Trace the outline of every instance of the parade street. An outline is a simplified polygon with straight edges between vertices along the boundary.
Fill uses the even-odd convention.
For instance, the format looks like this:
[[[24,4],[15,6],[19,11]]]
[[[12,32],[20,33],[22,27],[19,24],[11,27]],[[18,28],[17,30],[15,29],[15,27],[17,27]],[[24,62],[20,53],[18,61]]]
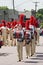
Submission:
[[[20,63],[18,60],[17,51],[17,47],[15,46],[8,46],[10,47],[6,46],[3,46],[0,50],[0,65],[35,65],[33,64],[38,65],[43,65],[43,44],[38,45],[40,46],[36,46],[36,53],[33,57],[29,57],[27,60],[26,58],[25,45],[23,48],[23,59]],[[41,36],[41,40],[40,43],[42,41],[42,37]]]

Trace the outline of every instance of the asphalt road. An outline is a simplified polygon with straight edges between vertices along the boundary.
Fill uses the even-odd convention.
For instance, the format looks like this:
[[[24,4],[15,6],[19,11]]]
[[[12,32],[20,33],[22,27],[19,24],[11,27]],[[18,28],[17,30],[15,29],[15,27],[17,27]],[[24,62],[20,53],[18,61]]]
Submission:
[[[41,42],[43,42],[43,38],[41,37],[40,41],[40,46],[36,46],[36,52],[34,56],[33,57],[29,57],[27,60],[26,57],[25,47],[23,47],[23,60],[20,62],[18,62],[17,49],[16,45],[15,47],[11,47],[10,45],[10,47],[6,46],[7,47],[3,46],[0,50],[0,65],[43,65],[43,44]]]

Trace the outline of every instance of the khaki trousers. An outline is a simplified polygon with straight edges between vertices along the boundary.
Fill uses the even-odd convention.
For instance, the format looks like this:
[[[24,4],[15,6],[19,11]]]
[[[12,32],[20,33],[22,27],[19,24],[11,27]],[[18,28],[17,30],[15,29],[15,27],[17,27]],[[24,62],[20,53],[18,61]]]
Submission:
[[[7,41],[7,31],[6,30],[2,30],[2,34],[4,45],[6,45]]]
[[[37,40],[39,44],[39,35],[37,33]]]
[[[23,58],[23,42],[18,42],[17,40],[17,48],[18,56],[19,60],[22,60]]]
[[[36,46],[35,41],[35,37],[33,40],[32,38],[31,47],[31,55],[34,55]]]
[[[31,42],[28,44],[26,44],[26,52],[27,58],[29,56],[30,58],[31,54]]]
[[[39,39],[40,33],[39,35],[40,29],[38,27],[36,31],[37,31],[37,41],[39,45]]]
[[[8,36],[8,46],[13,46],[13,34],[12,30],[10,30]]]
[[[16,40],[17,39],[13,38],[13,46],[16,46]]]

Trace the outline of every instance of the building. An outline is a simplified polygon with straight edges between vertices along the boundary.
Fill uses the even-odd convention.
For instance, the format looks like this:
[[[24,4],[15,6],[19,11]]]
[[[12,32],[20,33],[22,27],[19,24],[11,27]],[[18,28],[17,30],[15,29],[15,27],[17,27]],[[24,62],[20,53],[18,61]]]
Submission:
[[[11,18],[16,19],[18,19],[18,11],[15,11],[15,14],[14,11],[11,9],[7,9],[9,10],[0,10],[0,20],[5,19],[3,20],[10,21]]]
[[[22,13],[27,17],[25,18],[30,18],[31,14],[32,14],[31,11],[25,10],[23,12],[21,11],[15,11],[17,10],[14,11],[13,9],[10,9],[6,10],[0,10],[0,20],[5,19],[3,20],[10,21],[12,19],[10,18],[17,19],[18,19],[18,15],[22,14]]]

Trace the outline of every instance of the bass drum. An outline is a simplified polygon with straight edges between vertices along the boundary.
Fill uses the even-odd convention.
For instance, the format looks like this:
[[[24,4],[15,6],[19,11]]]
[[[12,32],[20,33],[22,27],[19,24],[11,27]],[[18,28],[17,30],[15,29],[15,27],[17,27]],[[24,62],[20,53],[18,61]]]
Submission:
[[[29,32],[26,32],[25,35],[25,40],[26,44],[29,44],[31,41],[31,36]]]

